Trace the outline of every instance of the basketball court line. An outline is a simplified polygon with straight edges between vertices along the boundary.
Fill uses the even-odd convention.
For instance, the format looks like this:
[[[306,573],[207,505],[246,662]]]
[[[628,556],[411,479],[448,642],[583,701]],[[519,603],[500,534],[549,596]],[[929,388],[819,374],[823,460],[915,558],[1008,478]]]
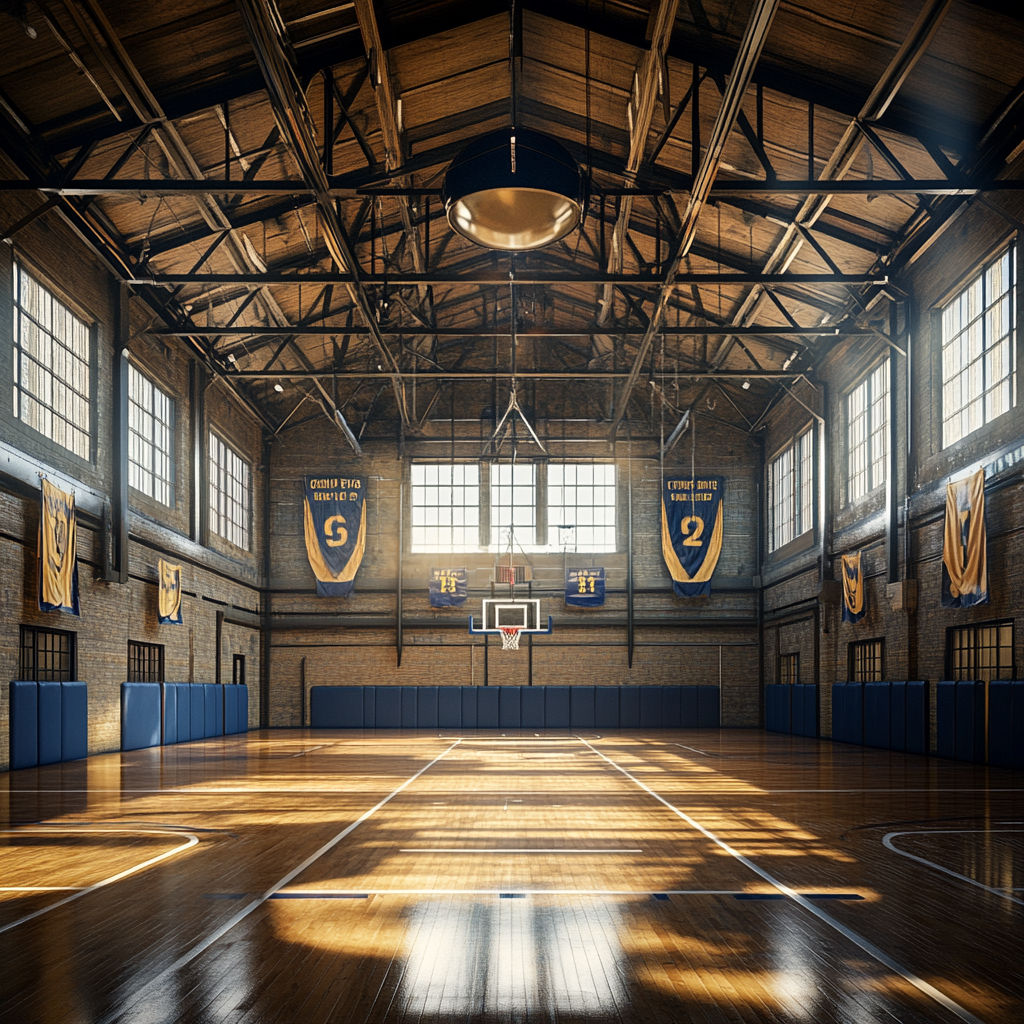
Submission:
[[[100,834],[113,835],[119,834],[142,835],[173,835],[176,839],[187,835],[187,841],[181,845],[123,871],[117,873],[90,886],[77,888],[72,894],[53,904],[26,915],[6,925],[0,926],[0,934],[4,933],[80,898],[132,875],[198,844],[199,840],[197,836],[186,833],[157,830],[125,829],[61,829],[50,827],[44,829],[15,829],[1,830],[0,834],[9,834],[22,835],[29,834],[56,835],[64,832],[75,835],[90,834]]]
[[[899,963],[873,943],[841,923],[805,897],[777,879],[751,859],[740,853],[694,819],[676,807],[606,755],[581,738],[582,742],[601,757],[610,765],[684,821],[779,891],[789,897],[805,910],[838,932],[888,969],[902,977],[921,992],[938,1003],[968,1024],[983,1024],[983,1022],[955,1001]]]
[[[541,854],[614,854],[643,853],[642,849],[578,849],[574,848],[548,849],[505,848],[497,849],[454,848],[400,848],[398,853],[451,854]]]
[[[321,857],[333,849],[360,825],[388,803],[460,744],[461,740],[457,740],[344,829],[323,845],[259,896],[251,901],[233,916],[135,991],[131,997],[96,1020],[94,1024],[111,1024],[118,1019],[130,1014],[133,1009],[150,998],[150,992],[161,985],[168,977],[189,964]]]
[[[522,895],[591,896],[649,896],[664,895],[697,896],[723,896],[759,898],[763,895],[743,890],[674,890],[670,889],[650,890],[562,889],[521,889],[517,888],[475,889],[432,889],[364,889],[357,893],[359,897],[374,895],[482,895],[491,896],[511,892]],[[328,898],[340,896],[356,897],[353,890],[319,889],[283,889],[270,898]],[[839,893],[801,893],[806,899],[864,899],[859,894]],[[221,898],[230,898],[226,895]]]
[[[988,886],[974,879],[922,857],[901,850],[892,842],[893,838],[905,835],[915,836],[937,834],[979,834],[1008,833],[1024,835],[1022,829],[982,829],[978,830],[921,830],[888,833],[882,839],[883,845],[892,852],[925,865],[933,869],[1019,905],[1024,907],[1024,900],[1007,894],[1007,890]]]

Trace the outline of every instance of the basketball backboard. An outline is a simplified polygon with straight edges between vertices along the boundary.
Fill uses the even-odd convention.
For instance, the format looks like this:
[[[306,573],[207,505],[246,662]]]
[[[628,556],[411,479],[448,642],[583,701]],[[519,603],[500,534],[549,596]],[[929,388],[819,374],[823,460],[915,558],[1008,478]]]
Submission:
[[[515,627],[526,633],[545,634],[552,632],[550,615],[542,624],[539,599],[529,599],[498,598],[483,600],[481,622],[477,623],[474,617],[470,618],[469,632],[474,634],[485,633],[497,634],[503,628]]]

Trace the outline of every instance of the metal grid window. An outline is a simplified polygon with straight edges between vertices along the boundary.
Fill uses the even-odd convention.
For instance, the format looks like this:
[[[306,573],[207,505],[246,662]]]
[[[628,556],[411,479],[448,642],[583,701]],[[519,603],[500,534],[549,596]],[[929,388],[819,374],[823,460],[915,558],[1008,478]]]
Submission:
[[[413,464],[411,468],[411,551],[416,552],[463,552],[479,550],[480,490],[478,464]]]
[[[167,506],[173,505],[172,472],[173,420],[174,404],[172,399],[134,366],[129,365],[129,482],[132,487]]]
[[[84,460],[90,460],[90,328],[15,262],[13,272],[14,319],[13,328],[13,413],[15,417]]]
[[[880,638],[849,643],[849,679],[854,682],[872,682],[883,681],[884,675],[884,640]]]
[[[211,531],[244,550],[249,549],[251,495],[250,472],[248,464],[229,446],[211,431],[209,438],[209,488],[210,506],[209,527]]]
[[[955,680],[978,680],[1015,679],[1014,665],[1013,620],[1001,622],[950,628],[947,632],[947,678]]]
[[[76,633],[22,626],[20,632],[20,680],[41,682],[52,681],[70,681],[74,678]]]
[[[164,645],[128,641],[127,649],[128,653],[127,682],[164,682]]]
[[[954,443],[1009,410],[1015,402],[1016,380],[1014,326],[1014,284],[1016,276],[1016,247],[1012,245],[988,265],[967,287],[941,310],[943,403],[943,448]]]
[[[513,464],[499,463],[491,466],[491,549],[499,551],[507,551],[510,545],[515,549],[522,547],[525,551],[535,547],[537,515],[537,465],[530,463],[519,463]]]
[[[812,528],[814,511],[813,429],[809,428],[771,462],[769,473],[769,507],[771,514],[769,533],[770,550],[776,551]]]
[[[612,552],[616,550],[616,477],[614,464],[590,463],[548,464],[548,525],[554,540],[557,527],[559,546],[571,547],[574,552]],[[564,545],[560,545],[563,538],[568,542]]]
[[[799,653],[781,654],[779,662],[779,681],[783,684],[798,684],[800,680]]]
[[[887,470],[888,443],[889,364],[886,360],[871,373],[846,397],[847,437],[847,500],[852,503],[885,482]]]

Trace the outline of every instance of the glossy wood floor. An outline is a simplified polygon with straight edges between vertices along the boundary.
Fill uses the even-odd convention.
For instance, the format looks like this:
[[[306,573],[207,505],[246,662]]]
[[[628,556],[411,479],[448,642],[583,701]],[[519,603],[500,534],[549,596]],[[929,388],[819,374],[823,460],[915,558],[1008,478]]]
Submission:
[[[206,1022],[449,1021],[837,1022],[1024,1021],[1024,775],[981,767],[751,731],[639,732],[615,735],[362,733],[297,730],[249,734],[12,773],[0,779],[0,1020],[31,1024]]]

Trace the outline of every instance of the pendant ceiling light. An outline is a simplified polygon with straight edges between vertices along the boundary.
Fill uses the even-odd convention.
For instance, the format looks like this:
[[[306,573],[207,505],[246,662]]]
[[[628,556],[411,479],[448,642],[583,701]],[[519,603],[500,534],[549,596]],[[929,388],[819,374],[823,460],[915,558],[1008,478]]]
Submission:
[[[566,149],[549,136],[518,126],[516,58],[521,58],[521,21],[515,0],[511,0],[509,26],[510,128],[496,130],[474,140],[455,157],[446,174],[442,194],[449,223],[458,234],[486,248],[516,252],[538,249],[559,240],[579,225],[583,209],[583,183],[578,165]]]

